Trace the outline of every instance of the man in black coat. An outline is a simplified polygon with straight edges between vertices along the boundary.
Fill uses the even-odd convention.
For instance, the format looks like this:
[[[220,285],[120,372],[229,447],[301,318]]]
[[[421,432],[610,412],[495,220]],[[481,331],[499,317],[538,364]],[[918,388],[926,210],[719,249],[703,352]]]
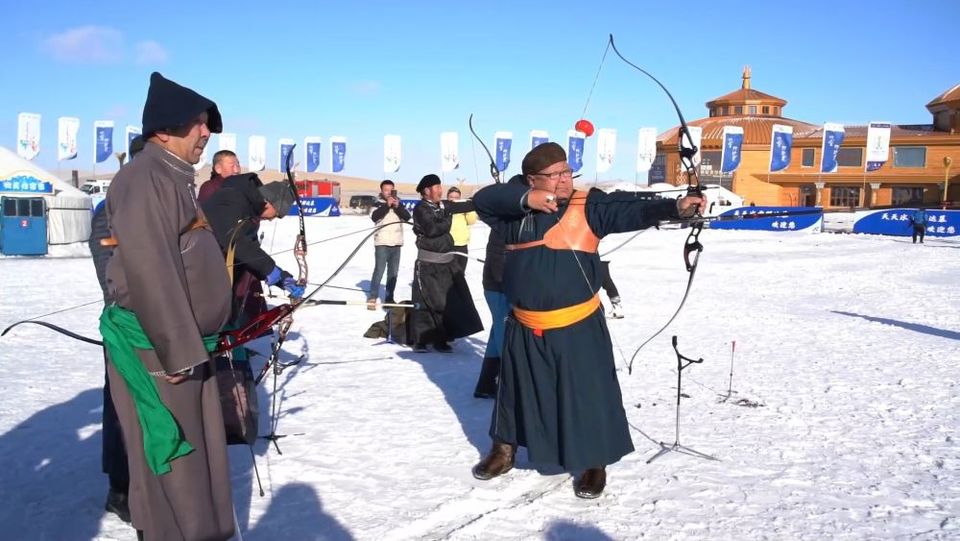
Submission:
[[[416,189],[423,197],[413,211],[414,232],[417,236],[418,257],[416,262],[412,293],[413,302],[420,307],[412,312],[409,330],[415,351],[426,351],[427,345],[432,345],[437,352],[448,352],[452,349],[448,342],[454,339],[470,335],[484,328],[476,310],[464,275],[454,263],[454,257],[464,257],[455,253],[453,239],[450,233],[453,214],[474,211],[473,201],[457,202],[441,201],[442,193],[441,181],[437,175],[430,174],[423,177]]]
[[[296,283],[291,274],[277,266],[273,258],[261,248],[258,238],[260,220],[270,220],[285,216],[293,205],[293,192],[285,182],[275,182],[264,185],[256,174],[249,173],[228,177],[220,188],[202,203],[202,209],[223,251],[227,254],[232,246],[233,259],[231,272],[234,280],[234,294],[231,326],[238,327],[265,310],[265,302],[259,293],[259,281],[265,281],[268,285],[281,287],[295,298],[302,296],[304,288]]]

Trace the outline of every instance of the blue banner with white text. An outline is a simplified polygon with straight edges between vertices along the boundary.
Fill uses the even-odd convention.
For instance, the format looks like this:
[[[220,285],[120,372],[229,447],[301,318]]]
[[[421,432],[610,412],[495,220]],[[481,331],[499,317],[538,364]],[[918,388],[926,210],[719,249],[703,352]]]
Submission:
[[[786,207],[764,206],[751,206],[728,210],[722,213],[719,220],[709,222],[710,229],[742,230],[775,231],[781,232],[788,231],[800,231],[805,230],[817,232],[821,230],[823,211],[822,207]]]
[[[495,142],[495,160],[498,171],[503,172],[509,167],[510,159],[510,154],[512,143],[512,139],[506,138],[497,138]]]
[[[303,205],[303,216],[337,217],[342,215],[335,199],[331,197],[306,197],[300,199]],[[294,204],[289,214],[293,215],[299,212],[296,204]]]
[[[736,170],[740,163],[741,157],[741,151],[744,133],[737,133],[725,132],[722,150],[721,173],[730,173]]]
[[[321,152],[321,142],[308,142],[306,145],[306,153],[307,157],[306,164],[306,172],[314,172],[319,169]]]
[[[899,236],[912,236],[913,218],[918,209],[904,208],[869,211],[864,213],[854,222],[853,233],[859,233]],[[945,237],[956,236],[960,231],[960,210],[926,210],[926,222],[925,227],[927,236]]]
[[[792,140],[793,135],[792,130],[788,131],[779,131],[775,128],[779,127],[775,125],[772,134],[770,172],[775,172],[780,171],[789,166],[791,160]]]
[[[575,173],[579,171],[583,166],[584,137],[574,136],[572,135],[568,137],[568,147],[567,151],[568,157],[568,164]]]
[[[844,139],[844,132],[842,127],[835,129],[830,128],[828,123],[824,130],[821,157],[822,155],[821,166],[821,173],[833,173],[837,171],[838,164],[837,157],[842,143]]]
[[[344,141],[339,142],[338,141],[331,142],[332,162],[332,172],[341,172],[344,168],[345,164],[346,142]]]
[[[101,163],[109,159],[113,152],[113,126],[95,126],[95,140],[96,148],[95,159],[96,163]]]

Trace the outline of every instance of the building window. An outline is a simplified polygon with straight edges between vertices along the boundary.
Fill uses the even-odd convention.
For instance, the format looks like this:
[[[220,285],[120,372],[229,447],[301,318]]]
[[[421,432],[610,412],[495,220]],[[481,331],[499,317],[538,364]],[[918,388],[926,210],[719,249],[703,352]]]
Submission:
[[[830,188],[830,205],[833,207],[854,207],[859,204],[860,194],[860,186],[836,186]]]
[[[748,106],[748,113],[751,115],[756,115],[757,113],[757,106],[753,105],[749,105],[751,106]]]
[[[894,163],[894,167],[925,167],[925,147],[893,147]]]
[[[780,107],[778,106],[776,107],[774,107],[774,113],[775,115],[779,115],[780,113]]]
[[[742,115],[743,113],[743,107],[741,106],[735,106],[734,109],[734,114],[737,115]]]
[[[892,205],[897,206],[913,203],[921,203],[923,199],[923,187],[894,187],[892,190]]]
[[[859,148],[841,147],[838,152],[837,157],[837,162],[838,166],[849,167],[860,167],[862,164],[862,159],[863,149]]]
[[[807,168],[814,167],[815,159],[815,148],[803,148],[802,151],[802,166]]]
[[[762,106],[762,114],[767,115],[768,115],[770,111],[770,107],[768,106]]]
[[[727,108],[724,106],[723,106],[719,108],[720,112],[720,115],[723,116],[727,114]]]

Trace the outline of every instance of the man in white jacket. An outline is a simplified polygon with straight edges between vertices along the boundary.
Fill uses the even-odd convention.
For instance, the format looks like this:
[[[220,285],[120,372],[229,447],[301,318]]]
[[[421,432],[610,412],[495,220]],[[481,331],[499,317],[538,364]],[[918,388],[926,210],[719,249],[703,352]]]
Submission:
[[[380,185],[380,191],[379,200],[374,206],[371,216],[372,221],[379,226],[385,226],[377,231],[374,238],[375,250],[375,265],[367,298],[368,308],[374,309],[378,300],[381,280],[385,269],[387,274],[386,285],[385,303],[395,303],[394,297],[404,233],[400,222],[408,222],[411,218],[411,214],[401,204],[396,192],[395,185],[391,180],[384,180]]]

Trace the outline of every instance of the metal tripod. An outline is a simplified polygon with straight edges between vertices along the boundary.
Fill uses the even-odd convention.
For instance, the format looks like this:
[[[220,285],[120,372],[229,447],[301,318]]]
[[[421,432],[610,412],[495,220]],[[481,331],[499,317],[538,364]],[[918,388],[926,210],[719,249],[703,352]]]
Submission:
[[[684,356],[680,354],[677,348],[678,341],[676,334],[672,338],[672,344],[677,357],[677,395],[676,410],[675,433],[675,440],[671,445],[664,442],[659,442],[660,450],[645,462],[648,464],[670,452],[675,452],[703,459],[717,461],[718,459],[710,455],[705,454],[680,444],[679,435],[679,419],[681,395],[682,375],[682,371],[692,364],[697,363],[698,364],[703,362],[702,357],[695,360]]]

